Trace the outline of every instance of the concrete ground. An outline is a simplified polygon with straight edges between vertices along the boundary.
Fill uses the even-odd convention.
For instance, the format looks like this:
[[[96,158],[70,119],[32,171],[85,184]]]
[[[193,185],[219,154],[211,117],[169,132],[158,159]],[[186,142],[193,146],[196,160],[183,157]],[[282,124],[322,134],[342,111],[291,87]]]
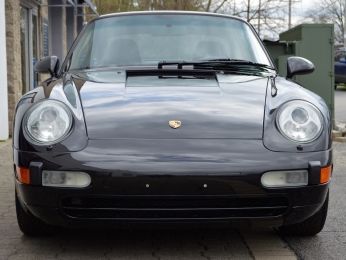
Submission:
[[[346,101],[345,103],[346,97],[346,86],[340,85],[342,86],[338,86],[334,93],[335,109],[335,119],[336,121],[346,123]]]

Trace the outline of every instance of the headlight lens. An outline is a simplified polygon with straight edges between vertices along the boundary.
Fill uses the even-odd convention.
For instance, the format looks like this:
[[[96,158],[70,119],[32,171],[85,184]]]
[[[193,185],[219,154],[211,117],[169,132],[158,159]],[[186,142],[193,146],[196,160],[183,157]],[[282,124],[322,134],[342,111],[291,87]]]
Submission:
[[[33,105],[27,113],[24,124],[27,134],[35,141],[46,145],[56,143],[60,141],[66,137],[70,130],[72,125],[72,116],[70,110],[64,105],[60,102],[52,100],[47,100]]]
[[[300,143],[308,143],[313,141],[319,137],[323,129],[323,120],[321,112],[313,105],[307,102],[303,101],[292,101],[283,105],[278,112],[276,120],[277,125],[280,131],[287,139]]]

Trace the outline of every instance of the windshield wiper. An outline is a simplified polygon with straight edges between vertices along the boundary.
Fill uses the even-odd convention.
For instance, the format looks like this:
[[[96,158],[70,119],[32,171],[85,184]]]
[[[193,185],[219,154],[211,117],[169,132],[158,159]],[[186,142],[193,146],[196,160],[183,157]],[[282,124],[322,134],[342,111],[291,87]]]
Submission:
[[[245,67],[249,69],[252,67],[274,70],[276,69],[266,64],[257,63],[245,60],[235,59],[211,59],[211,60],[189,61],[178,61],[172,62],[160,61],[158,64],[158,69],[163,69],[164,66],[168,66],[177,65],[177,69],[181,69],[185,66],[192,66],[195,68],[219,69],[228,70],[233,68],[236,67],[245,69]]]
[[[247,64],[256,66],[265,67],[272,69],[275,69],[270,66],[266,64],[256,63],[251,61],[238,59],[212,59],[208,60],[202,60],[202,64],[208,63],[213,62],[211,63],[215,63],[219,62],[223,64],[230,64],[237,65],[237,64],[241,65],[245,65]]]
[[[233,59],[217,59],[213,60],[204,61],[199,64],[194,65],[194,69],[199,69],[204,68],[202,69],[218,70],[234,72],[243,73],[249,73],[268,72],[272,72],[276,71],[276,69],[266,64],[257,63],[245,60]]]

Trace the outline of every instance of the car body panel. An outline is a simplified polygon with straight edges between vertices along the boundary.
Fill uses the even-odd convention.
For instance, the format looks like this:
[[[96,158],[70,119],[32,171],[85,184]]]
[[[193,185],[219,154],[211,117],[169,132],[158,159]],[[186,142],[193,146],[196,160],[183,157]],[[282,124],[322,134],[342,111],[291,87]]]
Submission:
[[[107,227],[127,227],[128,222],[145,224],[150,227],[152,223],[192,223],[221,222],[228,226],[260,226],[271,227],[301,222],[318,211],[326,199],[330,183],[310,183],[306,186],[274,188],[265,187],[261,181],[263,174],[270,171],[283,171],[306,170],[310,176],[319,178],[311,167],[311,163],[325,167],[333,165],[332,156],[331,122],[328,108],[323,99],[294,82],[278,76],[275,70],[261,67],[253,71],[184,67],[172,66],[160,69],[156,66],[120,66],[92,69],[68,70],[68,62],[87,24],[73,45],[63,64],[58,79],[51,79],[22,97],[17,106],[13,126],[13,146],[14,166],[30,169],[38,182],[27,185],[15,180],[16,192],[23,209],[49,224],[72,227],[87,227],[91,225]],[[23,125],[28,110],[31,106],[49,99],[56,100],[66,105],[71,112],[73,120],[71,131],[63,141],[48,146],[37,143],[28,136]],[[313,104],[322,114],[323,133],[311,143],[301,144],[288,140],[279,132],[276,122],[277,111],[283,104],[295,100],[303,100]],[[48,187],[42,186],[42,169],[56,171],[83,171],[91,176],[91,183],[88,187],[74,188]],[[181,122],[180,127],[173,129],[168,123],[173,119]],[[190,12],[154,12],[160,14],[190,15]],[[239,20],[225,15],[198,13],[191,14],[214,16]],[[138,13],[127,13],[113,16],[135,15]],[[153,12],[144,12],[139,15],[149,15]],[[268,58],[263,44],[259,42]]]
[[[17,182],[17,189],[22,200],[29,209],[33,210],[37,209],[37,216],[49,218],[52,224],[58,218],[61,225],[74,226],[82,225],[79,221],[85,219],[72,217],[65,213],[61,204],[64,197],[79,198],[83,197],[96,199],[123,198],[144,198],[149,195],[151,199],[174,198],[183,198],[187,201],[191,199],[203,200],[212,198],[253,198],[258,199],[272,197],[283,197],[289,199],[289,204],[281,215],[269,217],[253,216],[249,215],[246,222],[256,225],[267,219],[267,224],[276,226],[285,223],[292,223],[311,215],[319,209],[327,194],[328,184],[294,188],[264,188],[261,183],[261,177],[263,173],[271,170],[300,169],[308,169],[308,161],[320,161],[322,165],[331,165],[332,150],[320,152],[301,153],[298,157],[296,153],[279,153],[270,151],[263,147],[261,140],[154,140],[148,140],[118,139],[120,140],[90,140],[87,147],[81,151],[63,154],[57,153],[38,153],[15,151],[15,163],[27,167],[31,160],[42,162],[45,169],[73,170],[78,169],[91,175],[93,180],[90,187],[79,189],[53,188],[40,186],[24,185]],[[130,221],[156,221],[160,219],[153,218],[118,218],[108,220],[116,223]],[[297,209],[305,213],[288,221],[284,219]],[[227,221],[241,220],[245,217],[229,217],[212,218],[208,221],[220,219]],[[190,217],[181,218],[171,217],[175,222],[191,220]],[[51,216],[47,207],[59,213],[55,218]],[[185,210],[197,210],[192,207]],[[200,216],[194,220],[203,220]],[[105,218],[94,218],[100,221]]]
[[[341,62],[340,60],[341,58],[345,59],[346,57],[346,51],[344,50],[339,50],[334,53],[334,58],[335,56],[334,63],[334,71],[335,83],[346,83],[346,62]]]
[[[281,152],[287,151],[288,152],[301,152],[322,151],[330,148],[332,144],[332,126],[328,108],[323,99],[314,93],[306,89],[292,81],[285,80],[285,78],[277,77],[275,81],[275,86],[277,89],[277,93],[274,97],[270,91],[267,92],[264,129],[263,142],[266,147],[271,150]],[[276,122],[276,117],[278,109],[282,104],[292,100],[305,100],[315,105],[321,112],[324,116],[323,126],[325,130],[323,138],[319,138],[312,142],[305,144],[298,144],[288,140],[282,136],[277,129]],[[299,145],[303,150],[297,150]]]
[[[126,138],[149,139],[163,139],[167,138],[174,139],[195,138],[198,131],[198,138],[226,138],[261,139],[263,126],[263,110],[268,79],[259,77],[255,80],[235,83],[237,84],[217,82],[217,78],[210,79],[190,78],[185,79],[175,78],[161,78],[157,76],[139,76],[137,77],[127,77],[126,83],[100,84],[93,82],[86,82],[80,90],[80,94],[83,105],[89,139],[98,139]],[[182,122],[182,126],[174,132],[167,126],[169,120],[178,120]],[[142,82],[142,86],[138,85]]]

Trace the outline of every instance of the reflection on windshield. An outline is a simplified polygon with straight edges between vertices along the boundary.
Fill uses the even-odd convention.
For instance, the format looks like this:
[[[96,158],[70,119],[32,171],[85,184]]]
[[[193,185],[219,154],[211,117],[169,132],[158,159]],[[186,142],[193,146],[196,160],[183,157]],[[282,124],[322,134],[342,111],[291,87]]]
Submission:
[[[255,35],[246,23],[242,21],[221,16],[170,14],[145,14],[140,15],[133,15],[113,17],[108,17],[94,21],[87,28],[73,53],[70,69],[85,69],[111,66],[156,65],[161,61],[171,62],[178,61],[192,61],[216,59],[238,59],[270,65],[269,61]]]

